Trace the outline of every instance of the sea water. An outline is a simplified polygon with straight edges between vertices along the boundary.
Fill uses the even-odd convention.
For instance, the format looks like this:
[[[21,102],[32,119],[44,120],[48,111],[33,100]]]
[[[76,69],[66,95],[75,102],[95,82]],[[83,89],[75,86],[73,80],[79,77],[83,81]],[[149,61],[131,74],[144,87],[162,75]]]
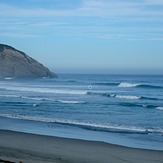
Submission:
[[[83,75],[79,74],[65,75],[59,75],[59,78],[47,78],[31,80],[5,79],[0,79],[0,129],[10,130],[38,134],[80,139],[96,141],[100,141],[132,147],[150,149],[163,150],[163,76],[155,75]]]

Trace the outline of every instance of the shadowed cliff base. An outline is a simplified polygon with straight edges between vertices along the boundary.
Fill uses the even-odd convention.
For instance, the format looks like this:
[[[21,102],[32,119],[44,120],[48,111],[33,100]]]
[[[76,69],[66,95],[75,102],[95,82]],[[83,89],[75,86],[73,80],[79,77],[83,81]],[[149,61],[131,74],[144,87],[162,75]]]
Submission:
[[[2,44],[0,44],[0,77],[3,78],[9,78],[7,77],[14,78],[40,78],[47,77],[52,78],[57,77],[57,75],[49,70],[48,68],[44,66],[40,63],[23,52],[20,51],[10,46]]]

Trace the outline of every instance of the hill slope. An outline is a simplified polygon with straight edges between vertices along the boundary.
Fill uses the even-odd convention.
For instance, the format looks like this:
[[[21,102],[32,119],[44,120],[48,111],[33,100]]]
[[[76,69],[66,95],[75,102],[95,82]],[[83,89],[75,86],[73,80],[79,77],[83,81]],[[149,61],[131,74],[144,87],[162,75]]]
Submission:
[[[37,78],[48,77],[52,78],[57,76],[47,68],[45,67],[40,63],[23,52],[20,51],[10,46],[2,44],[0,44],[0,77],[4,78],[7,77],[26,78]]]

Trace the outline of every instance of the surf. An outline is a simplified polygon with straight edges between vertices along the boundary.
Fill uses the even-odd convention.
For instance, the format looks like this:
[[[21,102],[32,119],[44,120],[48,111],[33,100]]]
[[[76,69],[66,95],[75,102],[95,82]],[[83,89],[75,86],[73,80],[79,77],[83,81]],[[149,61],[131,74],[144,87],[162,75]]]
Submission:
[[[26,92],[30,92],[43,93],[58,94],[67,94],[82,95],[86,94],[86,91],[82,90],[74,90],[62,89],[64,90],[60,89],[55,89],[47,88],[43,88],[33,87],[35,88],[29,87],[2,87],[1,85],[0,89],[10,91],[15,91]]]
[[[159,100],[163,100],[161,99],[160,99],[152,97],[141,96],[131,95],[127,95],[113,94],[105,92],[92,92],[88,91],[87,94],[88,95],[96,95],[103,96],[111,98],[116,98],[130,100],[155,100],[153,101]]]
[[[9,114],[0,114],[1,117],[9,118],[14,119],[22,120],[26,120],[40,122],[55,124],[63,125],[67,126],[76,127],[88,130],[97,131],[105,132],[116,133],[134,134],[159,134],[163,135],[163,130],[161,129],[145,128],[133,126],[129,126],[111,125],[107,124],[105,125],[92,123],[86,122],[81,122],[70,120],[55,119],[49,118],[34,117],[30,116],[17,115]]]
[[[145,84],[135,83],[121,82],[123,83],[119,83],[118,87],[126,88],[135,87],[140,88],[153,89],[159,89],[163,88],[162,86],[155,85]]]

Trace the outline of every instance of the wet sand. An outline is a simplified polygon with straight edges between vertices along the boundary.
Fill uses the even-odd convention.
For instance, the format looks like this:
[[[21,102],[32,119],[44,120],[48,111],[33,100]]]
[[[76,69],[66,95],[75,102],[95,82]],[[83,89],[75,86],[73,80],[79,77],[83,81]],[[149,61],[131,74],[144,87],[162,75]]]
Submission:
[[[163,151],[146,150],[130,148],[101,142],[89,141],[73,139],[61,138],[49,136],[45,136],[32,134],[23,133],[10,131],[0,130],[0,163],[4,160],[13,162],[18,163],[21,161],[24,163],[83,163],[163,163]]]

